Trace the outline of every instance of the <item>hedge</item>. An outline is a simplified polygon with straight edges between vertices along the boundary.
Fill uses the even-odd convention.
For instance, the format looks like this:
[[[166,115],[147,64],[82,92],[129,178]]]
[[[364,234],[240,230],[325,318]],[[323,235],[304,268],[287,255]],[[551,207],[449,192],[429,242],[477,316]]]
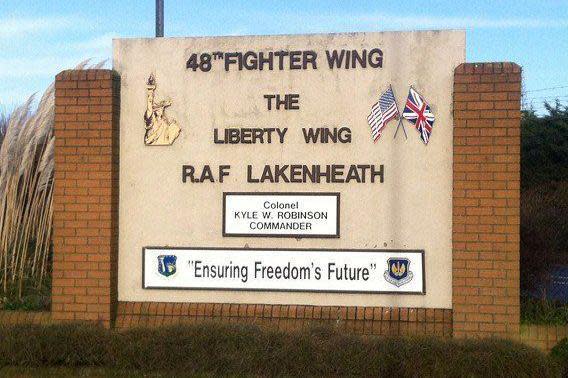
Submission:
[[[138,328],[120,332],[87,325],[16,326],[0,328],[0,368],[8,366],[37,367],[105,367],[111,369],[124,369],[132,371],[216,375],[309,376],[351,375],[366,376],[436,376],[549,377],[559,375],[559,367],[552,359],[537,350],[519,343],[500,339],[462,340],[425,337],[364,337],[340,332],[331,328],[312,328],[299,332],[286,332],[260,328],[253,325],[237,325],[214,323],[199,324],[151,329]]]

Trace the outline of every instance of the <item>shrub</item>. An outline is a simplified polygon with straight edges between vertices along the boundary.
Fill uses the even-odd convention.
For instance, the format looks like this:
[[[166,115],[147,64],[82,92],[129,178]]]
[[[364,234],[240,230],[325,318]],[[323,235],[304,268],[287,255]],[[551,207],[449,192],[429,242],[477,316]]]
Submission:
[[[552,349],[550,353],[551,358],[560,366],[563,368],[563,376],[566,377],[568,376],[568,339],[564,338],[554,347]]]
[[[545,103],[548,114],[537,116],[533,111],[524,111],[521,126],[522,145],[521,150],[521,181],[523,187],[532,187],[551,182],[568,180],[568,107],[562,106],[557,101],[554,106]]]
[[[557,102],[554,106],[544,103],[548,113],[539,117],[532,111],[523,112],[521,127],[522,146],[521,151],[521,262],[521,287],[523,291],[535,293],[539,289],[539,294],[543,299],[547,294],[542,290],[547,286],[550,270],[554,264],[568,264],[568,258],[565,252],[565,247],[568,240],[568,107],[563,107]]]
[[[214,323],[199,324],[151,329],[134,329],[123,332],[111,331],[92,326],[62,325],[44,327],[36,326],[20,326],[0,328],[0,366],[98,366],[133,371],[170,373],[179,372],[189,375],[333,376],[360,375],[365,376],[485,376],[502,377],[514,375],[520,377],[547,377],[557,375],[557,366],[548,357],[535,349],[510,341],[493,339],[475,340],[461,340],[421,337],[364,337],[339,332],[330,328],[312,328],[302,332],[286,332],[262,329],[252,325],[234,325]]]
[[[545,287],[552,268],[555,264],[568,264],[568,256],[565,252],[568,241],[568,180],[561,182],[552,182],[534,187],[523,189],[521,201],[521,262],[521,286],[524,291],[534,291]],[[547,293],[541,292],[540,294],[543,298]]]
[[[563,303],[552,301],[536,299],[528,297],[521,298],[521,323],[538,324],[548,324],[563,325],[568,324],[568,307]]]
[[[46,311],[50,311],[51,283],[51,277],[49,276],[43,280],[41,287],[37,284],[39,282],[28,279],[24,281],[23,288],[24,295],[18,297],[18,288],[10,285],[5,297],[0,299],[0,310]]]

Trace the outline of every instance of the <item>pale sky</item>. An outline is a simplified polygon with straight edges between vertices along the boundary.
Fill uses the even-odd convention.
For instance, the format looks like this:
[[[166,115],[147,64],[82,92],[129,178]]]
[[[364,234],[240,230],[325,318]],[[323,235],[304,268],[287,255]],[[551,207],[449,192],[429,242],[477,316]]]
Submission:
[[[295,0],[279,1],[273,0],[225,1],[209,0],[165,0],[165,36],[280,34],[430,29],[465,29],[467,33],[467,62],[500,61],[514,61],[523,67],[526,101],[541,110],[543,101],[558,98],[563,104],[568,105],[568,0],[507,0],[401,1]],[[111,58],[112,37],[152,37],[154,33],[154,0],[1,0],[0,7],[0,108],[8,111],[34,93],[43,91],[59,71],[73,67],[83,60],[90,58],[95,62]],[[413,59],[413,51],[408,51],[408,59]]]

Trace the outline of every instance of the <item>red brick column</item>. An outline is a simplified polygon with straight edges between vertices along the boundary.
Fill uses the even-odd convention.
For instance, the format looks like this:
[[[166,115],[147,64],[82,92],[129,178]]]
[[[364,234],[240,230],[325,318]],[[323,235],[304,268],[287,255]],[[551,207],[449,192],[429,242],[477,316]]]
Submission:
[[[519,301],[519,234],[520,218],[519,214],[520,180],[520,114],[521,70],[518,65],[511,63],[468,63],[456,67],[454,85],[454,160],[453,199],[453,314],[454,336],[498,336],[518,338],[520,310]]]
[[[86,320],[97,321],[108,327],[112,324],[115,315],[116,299],[118,224],[118,151],[119,79],[111,70],[74,70],[61,72],[56,78],[55,117],[55,187],[53,225],[54,260],[53,264],[52,317],[54,321],[75,320]]]

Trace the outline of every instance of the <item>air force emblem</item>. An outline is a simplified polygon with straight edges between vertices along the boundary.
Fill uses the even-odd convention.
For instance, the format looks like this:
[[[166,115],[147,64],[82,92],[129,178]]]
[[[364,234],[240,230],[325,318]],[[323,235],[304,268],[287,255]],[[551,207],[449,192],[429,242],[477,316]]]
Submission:
[[[176,264],[177,256],[173,255],[162,255],[158,256],[158,271],[162,276],[167,277],[174,275],[176,272]]]
[[[384,277],[386,281],[398,287],[399,287],[411,281],[413,277],[413,273],[409,269],[410,262],[408,258],[389,258],[387,261],[387,269],[384,273]]]

